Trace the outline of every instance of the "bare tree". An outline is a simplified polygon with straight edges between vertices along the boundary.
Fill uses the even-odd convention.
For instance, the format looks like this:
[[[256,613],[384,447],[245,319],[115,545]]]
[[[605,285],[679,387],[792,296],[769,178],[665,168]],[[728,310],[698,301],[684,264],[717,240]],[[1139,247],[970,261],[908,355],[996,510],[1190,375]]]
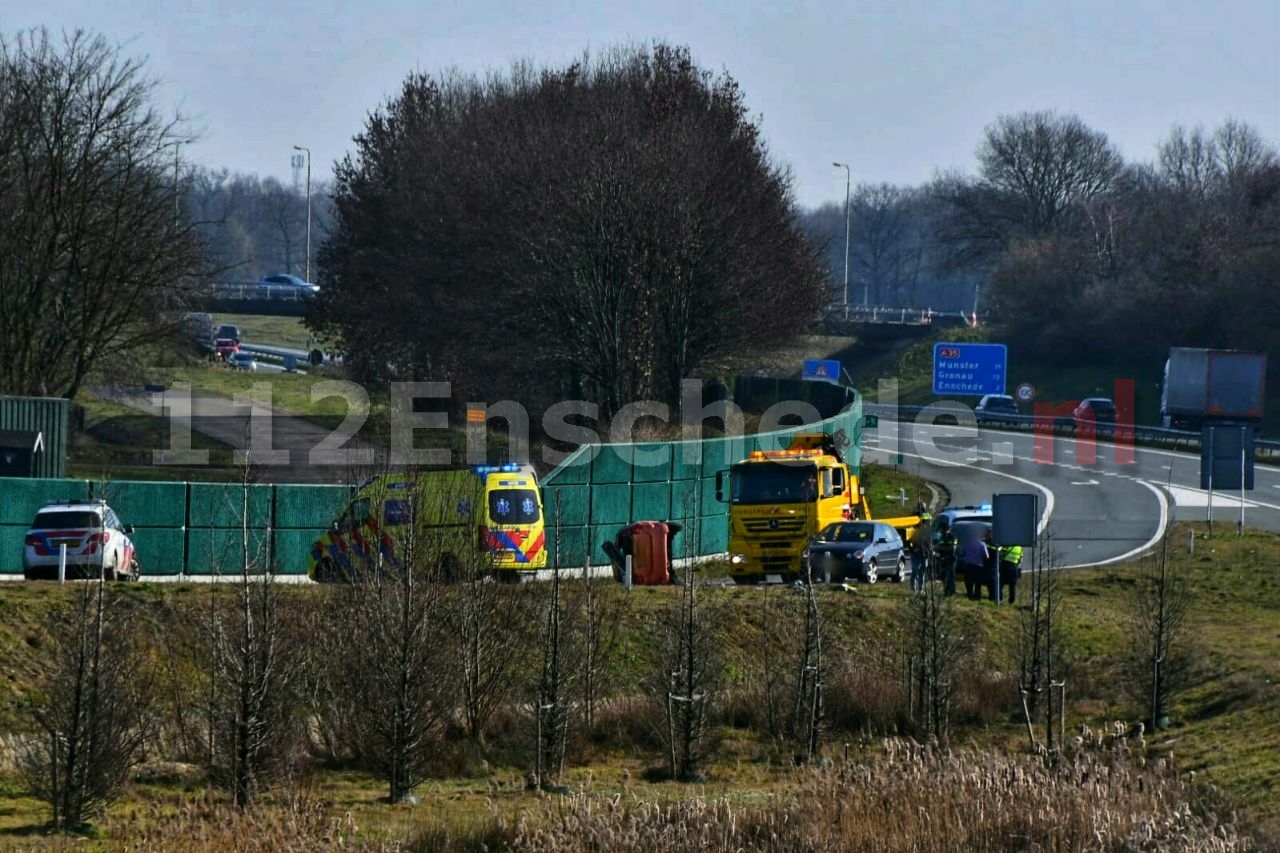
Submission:
[[[285,593],[272,572],[270,530],[266,530],[265,550],[257,548],[251,537],[250,485],[247,466],[238,493],[239,542],[238,569],[231,592],[210,586],[210,607],[201,629],[208,656],[212,759],[215,772],[232,791],[235,804],[242,810],[251,806],[263,786],[287,770],[304,740],[298,716],[301,644]]]
[[[547,789],[556,787],[562,776],[570,724],[571,669],[567,662],[569,625],[562,593],[560,559],[558,548],[551,567],[552,576],[543,601],[540,629],[541,663],[535,698],[535,753],[536,763],[534,778],[537,787]]]
[[[934,222],[938,238],[952,247],[955,261],[988,267],[1020,240],[1045,238],[1071,225],[1070,212],[1110,191],[1123,168],[1123,160],[1105,134],[1087,127],[1077,116],[1041,111],[1000,117],[986,131],[977,152],[980,168],[977,180],[950,174],[936,181],[932,192],[943,205],[943,214]]]
[[[338,650],[338,659],[331,662],[341,708],[330,710],[346,725],[337,735],[363,764],[388,782],[390,802],[402,802],[423,780],[439,745],[439,738],[452,713],[455,690],[454,664],[445,638],[443,588],[438,580],[440,561],[455,545],[449,530],[431,522],[452,509],[459,496],[452,494],[427,494],[411,488],[397,492],[393,499],[403,503],[403,522],[389,529],[396,558],[394,563],[379,559],[347,586],[336,586],[329,610],[328,639]]]
[[[52,805],[51,827],[58,831],[78,831],[118,798],[156,725],[150,669],[138,665],[138,655],[144,648],[146,619],[135,612],[128,598],[109,591],[106,582],[102,579],[75,587],[66,605],[57,608],[48,628],[52,637],[41,683],[30,708],[40,732],[20,756],[22,772],[34,795]]]
[[[316,323],[350,345],[355,368],[373,375],[396,373],[449,380],[490,399],[569,389],[575,378],[607,417],[633,398],[678,402],[681,378],[721,356],[750,352],[804,329],[825,299],[821,266],[794,220],[789,175],[771,162],[736,81],[698,69],[686,49],[657,45],[604,52],[561,68],[536,70],[524,64],[482,81],[455,76],[411,75],[396,98],[370,117],[353,157],[337,166],[335,233],[320,255],[327,282]],[[416,318],[426,311],[454,329],[483,329],[497,310],[521,327],[503,348],[477,347],[471,335],[433,336]],[[760,311],[759,305],[788,303],[787,313]]]
[[[1192,597],[1184,579],[1172,564],[1169,556],[1170,536],[1165,536],[1158,553],[1144,560],[1138,577],[1133,604],[1132,625],[1131,683],[1136,697],[1146,709],[1146,720],[1152,732],[1165,727],[1175,696],[1187,686],[1192,670],[1192,641],[1185,621]]]
[[[940,582],[928,582],[921,593],[907,597],[904,607],[904,622],[908,662],[915,681],[914,697],[916,706],[912,715],[921,734],[945,745],[949,738],[952,708],[956,693],[956,677],[961,654],[961,639],[959,635],[954,596],[945,596]]]
[[[492,575],[489,555],[470,540],[457,542],[452,549],[456,561],[451,572],[454,583],[445,591],[443,619],[448,631],[451,658],[459,673],[463,724],[468,737],[477,744],[483,744],[488,722],[513,693],[519,682],[516,676],[528,661],[530,622],[529,598],[519,588],[498,583]]]
[[[918,192],[889,184],[859,185],[852,201],[852,241],[851,298],[866,289],[872,304],[896,304],[915,305],[916,288],[924,262],[924,236],[921,229],[922,219],[918,211]]]
[[[701,601],[696,580],[689,571],[676,600],[657,626],[653,674],[649,687],[665,709],[665,725],[660,735],[667,749],[668,770],[673,778],[683,781],[694,781],[700,778],[700,770],[708,757],[707,732],[714,714],[716,696],[721,686],[723,663],[719,636],[721,612]],[[685,550],[690,558],[697,553],[696,528],[693,534],[685,540]]]
[[[198,236],[179,208],[174,146],[187,141],[177,120],[164,120],[151,104],[154,84],[143,76],[142,62],[124,57],[102,38],[76,31],[56,40],[43,30],[34,30],[0,43],[0,208],[9,212],[0,234],[0,329],[0,384],[8,393],[74,396],[90,371],[154,341],[158,330],[178,329],[178,316],[165,312],[182,306],[197,280],[204,262]]]
[[[803,743],[807,760],[812,760],[818,752],[824,721],[824,708],[823,697],[826,663],[823,657],[822,624],[811,568],[804,590],[805,602],[803,621],[803,638],[796,672],[794,706],[791,726],[793,735],[799,743]]]
[[[1059,565],[1049,537],[1041,537],[1029,569],[1022,580],[1028,605],[1019,612],[1014,646],[1018,656],[1018,684],[1031,746],[1036,747],[1033,724],[1040,719],[1041,706],[1045,707],[1046,729],[1046,746],[1050,751],[1054,748],[1053,727],[1053,688],[1062,668],[1062,631],[1059,611],[1061,603]]]
[[[796,692],[794,660],[792,656],[796,647],[807,648],[799,627],[804,623],[794,598],[775,591],[771,585],[760,590],[760,623],[758,671],[761,687],[761,696],[765,730],[771,737],[779,739],[794,735],[795,706],[799,697]]]
[[[620,610],[617,596],[609,594],[612,581],[602,581],[590,572],[590,535],[584,535],[583,567],[584,575],[580,588],[581,629],[575,643],[576,653],[581,663],[576,681],[580,687],[584,729],[590,734],[595,734],[597,707],[609,688],[607,663],[617,645]]]

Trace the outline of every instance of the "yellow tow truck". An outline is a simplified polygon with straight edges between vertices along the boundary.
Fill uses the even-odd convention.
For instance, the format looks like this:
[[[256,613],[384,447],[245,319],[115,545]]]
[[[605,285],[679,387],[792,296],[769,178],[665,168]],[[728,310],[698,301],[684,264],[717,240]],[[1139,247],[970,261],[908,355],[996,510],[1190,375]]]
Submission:
[[[725,490],[725,471],[716,476],[716,500],[729,503],[729,575],[738,584],[755,584],[773,577],[788,583],[804,576],[803,551],[813,537],[830,524],[847,520],[872,520],[871,509],[858,478],[843,458],[835,436],[824,433],[797,433],[785,450],[753,452],[728,470],[728,494]],[[917,516],[878,519],[896,528],[906,541],[921,519]]]

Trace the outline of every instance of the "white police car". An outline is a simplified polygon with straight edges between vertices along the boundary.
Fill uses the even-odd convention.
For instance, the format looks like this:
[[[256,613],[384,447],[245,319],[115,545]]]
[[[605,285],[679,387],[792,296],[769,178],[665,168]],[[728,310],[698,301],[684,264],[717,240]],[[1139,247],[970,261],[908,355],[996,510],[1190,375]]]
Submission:
[[[24,577],[29,580],[58,578],[61,546],[66,545],[66,577],[71,578],[96,578],[101,576],[108,580],[137,580],[139,570],[134,546],[128,535],[133,532],[132,526],[122,524],[117,514],[103,501],[60,501],[47,504],[38,510],[25,538],[23,557]]]

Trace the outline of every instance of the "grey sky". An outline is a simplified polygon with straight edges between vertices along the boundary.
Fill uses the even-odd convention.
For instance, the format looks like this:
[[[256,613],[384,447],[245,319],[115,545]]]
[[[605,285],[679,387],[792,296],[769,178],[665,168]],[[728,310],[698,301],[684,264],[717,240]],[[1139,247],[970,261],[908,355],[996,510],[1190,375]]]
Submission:
[[[317,178],[348,150],[367,113],[397,91],[408,70],[481,72],[504,68],[517,58],[560,64],[589,48],[656,39],[688,45],[702,66],[729,71],[742,85],[751,108],[761,119],[773,157],[793,170],[798,201],[807,206],[843,199],[843,171],[831,167],[833,159],[852,163],[855,180],[919,184],[940,168],[970,169],[981,130],[999,114],[1029,109],[1072,111],[1113,138],[1127,158],[1146,160],[1173,124],[1214,126],[1229,116],[1250,122],[1271,142],[1280,142],[1280,0],[1040,0],[768,3],[743,0],[660,0],[646,4],[485,0],[449,4],[416,0],[220,0],[6,0],[0,8],[0,31],[7,36],[30,26],[90,29],[149,59],[148,71],[161,82],[160,101],[191,116],[203,137],[187,154],[198,163],[289,179],[293,144],[310,146]]]

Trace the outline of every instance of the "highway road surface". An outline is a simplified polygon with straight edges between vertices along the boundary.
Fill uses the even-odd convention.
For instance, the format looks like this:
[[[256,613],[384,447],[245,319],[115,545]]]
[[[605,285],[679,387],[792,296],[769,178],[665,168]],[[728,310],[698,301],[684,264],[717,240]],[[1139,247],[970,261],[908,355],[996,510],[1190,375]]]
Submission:
[[[1210,495],[1199,489],[1199,454],[1157,449],[1117,446],[1103,440],[1091,445],[1088,440],[1053,435],[1037,454],[1034,435],[981,428],[898,423],[882,417],[878,429],[864,431],[864,462],[893,465],[900,453],[905,470],[948,487],[954,504],[988,503],[996,492],[1033,492],[1040,495],[1041,529],[1051,537],[1060,562],[1069,567],[1100,565],[1129,558],[1155,547],[1172,521],[1211,520],[1225,532],[1234,532],[1243,512],[1245,525],[1280,533],[1280,469],[1259,465],[1256,469],[1256,488],[1241,499],[1239,493]]]

